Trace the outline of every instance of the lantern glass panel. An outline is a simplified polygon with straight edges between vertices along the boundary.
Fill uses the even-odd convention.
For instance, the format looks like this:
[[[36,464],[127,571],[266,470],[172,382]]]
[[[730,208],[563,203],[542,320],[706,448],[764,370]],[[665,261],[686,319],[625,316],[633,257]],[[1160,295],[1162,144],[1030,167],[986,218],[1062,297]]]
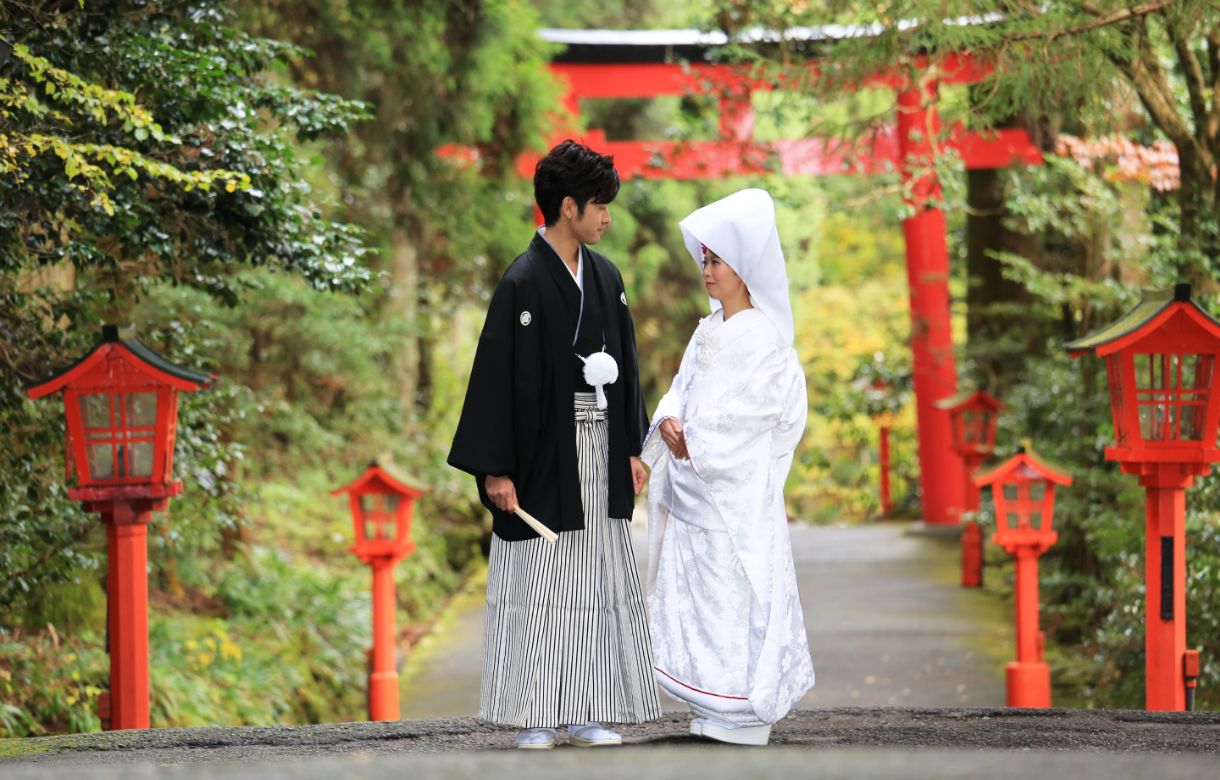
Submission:
[[[1029,524],[1031,529],[1040,530],[1042,526],[1042,511],[1035,511],[1030,513],[1030,520]]]
[[[378,516],[377,519],[370,519],[365,521],[364,528],[364,535],[367,540],[388,540],[394,538],[394,525],[381,519],[382,516]]]
[[[1042,502],[1046,496],[1046,483],[1040,480],[1031,483],[1029,488],[1030,500],[1036,502]]]
[[[1002,484],[1003,496],[1006,501],[1015,502],[1018,496],[1018,489],[1016,484]]]
[[[1134,366],[1136,378],[1136,399],[1139,409],[1140,432],[1145,441],[1199,441],[1202,437],[1206,406],[1212,383],[1214,357],[1209,354],[1134,354]]]
[[[1122,376],[1122,365],[1119,354],[1116,353],[1106,358],[1106,364],[1111,406],[1115,431],[1116,439],[1119,446],[1125,446],[1128,441],[1127,421],[1125,410]]]
[[[109,429],[113,427],[111,411],[111,397],[107,394],[90,394],[79,396],[80,409],[85,428],[92,429]]]
[[[1202,437],[1202,431],[1205,414],[1205,406],[1201,404],[1188,404],[1181,407],[1181,440],[1199,441]]]
[[[114,453],[112,445],[108,442],[89,445],[87,449],[88,469],[90,478],[94,480],[112,479],[114,475]]]
[[[379,494],[368,494],[360,496],[360,504],[365,538],[371,540],[391,540],[395,538],[397,530],[396,513],[398,497]]]
[[[127,394],[126,399],[126,413],[125,426],[129,428],[156,426],[157,394],[153,392],[139,392]]]
[[[1019,527],[1019,516],[1014,512],[1007,512],[1005,518],[1005,527],[1008,529],[1014,529]]]
[[[152,477],[154,450],[152,441],[135,441],[130,446],[130,456],[131,460],[130,473],[131,477]]]

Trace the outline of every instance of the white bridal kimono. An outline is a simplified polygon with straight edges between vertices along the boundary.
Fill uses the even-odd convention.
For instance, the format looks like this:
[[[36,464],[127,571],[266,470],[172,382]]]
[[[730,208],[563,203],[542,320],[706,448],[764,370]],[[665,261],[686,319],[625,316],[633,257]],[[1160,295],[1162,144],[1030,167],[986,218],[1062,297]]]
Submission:
[[[657,682],[667,693],[690,704],[695,714],[746,727],[779,721],[814,683],[814,671],[807,641],[788,534],[783,488],[807,415],[805,380],[791,341],[791,316],[780,254],[783,296],[762,294],[767,279],[756,274],[751,285],[749,271],[765,261],[747,247],[763,247],[768,240],[742,236],[735,266],[732,242],[694,220],[714,203],[682,222],[689,243],[703,243],[727,261],[747,283],[755,306],[725,319],[714,300],[713,313],[700,322],[686,350],[677,376],[657,407],[642,456],[651,468],[649,491],[649,572],[650,623]],[[689,460],[674,459],[660,435],[659,424],[673,417],[683,426]],[[712,225],[734,224],[742,234],[740,215],[749,211],[738,199]],[[774,235],[774,216],[758,222]],[[777,236],[770,254],[779,254]]]

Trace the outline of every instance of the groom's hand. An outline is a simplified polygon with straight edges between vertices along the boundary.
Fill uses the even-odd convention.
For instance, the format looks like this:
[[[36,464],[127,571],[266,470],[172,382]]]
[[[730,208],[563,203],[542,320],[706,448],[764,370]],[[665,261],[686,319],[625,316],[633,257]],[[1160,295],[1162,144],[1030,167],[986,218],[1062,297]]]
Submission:
[[[515,487],[511,477],[487,475],[485,482],[486,494],[496,506],[503,511],[512,513],[518,504]]]
[[[639,495],[647,481],[647,473],[639,457],[631,456],[630,463],[632,474],[635,494]]]

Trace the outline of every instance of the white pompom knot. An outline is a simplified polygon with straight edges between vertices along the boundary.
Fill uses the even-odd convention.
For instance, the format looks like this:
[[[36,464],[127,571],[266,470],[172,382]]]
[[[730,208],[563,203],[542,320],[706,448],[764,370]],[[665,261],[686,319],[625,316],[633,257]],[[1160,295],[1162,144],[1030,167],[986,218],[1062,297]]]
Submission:
[[[585,381],[595,389],[597,404],[597,408],[606,409],[608,404],[603,389],[604,385],[613,383],[618,379],[619,371],[618,366],[613,357],[603,351],[594,353],[586,358],[578,355],[584,364],[583,373]]]

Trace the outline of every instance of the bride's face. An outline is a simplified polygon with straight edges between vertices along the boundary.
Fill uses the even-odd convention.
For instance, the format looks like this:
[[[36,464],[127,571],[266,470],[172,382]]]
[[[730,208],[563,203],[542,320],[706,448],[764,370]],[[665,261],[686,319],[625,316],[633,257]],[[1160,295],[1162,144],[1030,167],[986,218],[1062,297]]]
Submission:
[[[741,295],[747,295],[745,284],[731,267],[712,251],[708,250],[704,253],[703,272],[703,278],[709,296],[723,303],[727,300],[733,300]]]

